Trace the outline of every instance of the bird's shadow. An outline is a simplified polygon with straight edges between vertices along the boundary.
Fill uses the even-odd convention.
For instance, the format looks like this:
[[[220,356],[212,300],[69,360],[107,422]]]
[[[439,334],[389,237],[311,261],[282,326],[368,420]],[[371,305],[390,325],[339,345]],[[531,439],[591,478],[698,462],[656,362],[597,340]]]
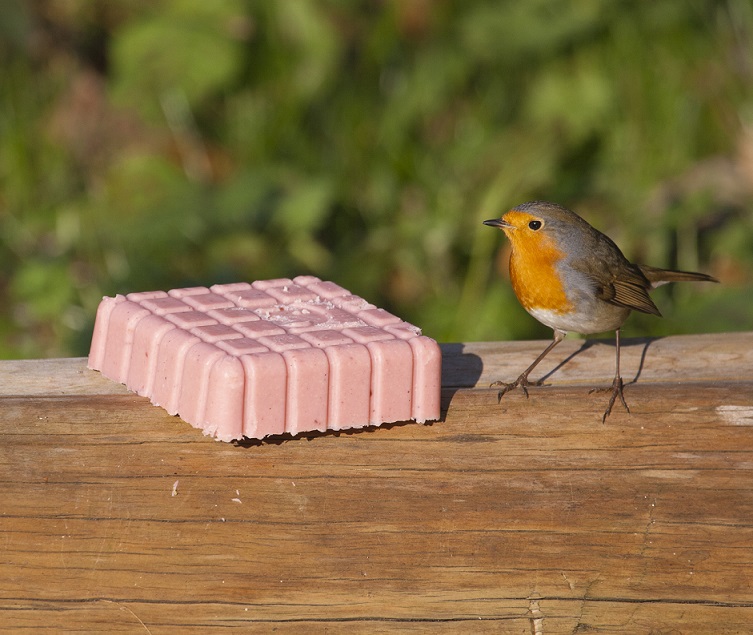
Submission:
[[[637,371],[632,379],[625,384],[627,385],[637,383],[643,371],[649,348],[653,343],[662,338],[636,338],[636,339],[621,340],[621,348],[636,346],[643,346]],[[584,340],[580,347],[564,359],[553,368],[540,378],[539,382],[543,383],[572,360],[593,346],[599,344],[615,346],[615,342],[602,339],[596,339],[592,340]]]

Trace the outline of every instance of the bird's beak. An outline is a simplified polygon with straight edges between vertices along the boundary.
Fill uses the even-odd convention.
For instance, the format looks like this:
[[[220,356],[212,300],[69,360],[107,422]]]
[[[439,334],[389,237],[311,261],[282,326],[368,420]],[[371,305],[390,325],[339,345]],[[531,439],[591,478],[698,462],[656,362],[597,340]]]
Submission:
[[[514,229],[514,226],[500,218],[496,219],[492,219],[483,221],[484,225],[495,227],[502,229]]]

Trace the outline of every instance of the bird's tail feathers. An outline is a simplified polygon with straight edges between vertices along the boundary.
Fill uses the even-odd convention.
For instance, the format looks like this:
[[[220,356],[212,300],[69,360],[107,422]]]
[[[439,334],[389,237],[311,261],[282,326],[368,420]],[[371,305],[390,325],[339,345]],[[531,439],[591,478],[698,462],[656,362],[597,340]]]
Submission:
[[[695,272],[662,269],[644,265],[639,265],[640,270],[649,281],[654,288],[666,283],[680,281],[693,281],[720,282],[715,278],[707,274]]]

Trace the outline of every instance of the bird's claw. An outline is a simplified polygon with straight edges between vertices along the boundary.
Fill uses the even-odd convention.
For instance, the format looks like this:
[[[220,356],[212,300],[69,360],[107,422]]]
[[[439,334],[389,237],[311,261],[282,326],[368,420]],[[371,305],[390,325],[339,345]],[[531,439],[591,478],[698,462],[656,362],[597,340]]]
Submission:
[[[504,395],[518,387],[522,390],[527,399],[529,397],[528,386],[535,385],[539,385],[539,382],[529,382],[525,374],[519,377],[513,382],[509,383],[501,381],[496,381],[490,384],[490,387],[500,387],[501,389],[498,394],[498,404]]]
[[[613,407],[618,397],[619,397],[620,401],[628,414],[631,412],[624,397],[623,391],[624,385],[621,377],[615,377],[612,386],[608,388],[597,388],[589,390],[589,394],[596,392],[611,392],[610,398],[606,409],[602,417],[602,423],[605,423],[606,419],[611,413]]]

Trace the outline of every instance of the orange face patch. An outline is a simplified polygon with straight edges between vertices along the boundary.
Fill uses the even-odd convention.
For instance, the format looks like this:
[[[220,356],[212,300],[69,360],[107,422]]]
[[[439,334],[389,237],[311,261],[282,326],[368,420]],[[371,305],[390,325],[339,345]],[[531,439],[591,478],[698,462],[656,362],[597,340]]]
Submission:
[[[534,216],[525,212],[511,211],[503,216],[504,220],[515,227],[504,230],[512,245],[512,251],[510,259],[510,274],[513,290],[525,309],[541,309],[564,313],[572,309],[555,265],[564,255],[546,229],[545,225],[536,231],[529,227],[530,221],[541,220]]]

